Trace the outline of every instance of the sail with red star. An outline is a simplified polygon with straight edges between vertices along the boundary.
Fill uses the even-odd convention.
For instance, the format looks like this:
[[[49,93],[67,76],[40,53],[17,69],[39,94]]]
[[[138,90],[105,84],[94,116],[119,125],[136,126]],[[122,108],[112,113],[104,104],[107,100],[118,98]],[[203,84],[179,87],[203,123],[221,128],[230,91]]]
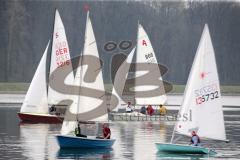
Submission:
[[[180,119],[177,123],[175,129],[179,133],[184,135],[191,136],[192,130],[196,131],[199,137],[220,140],[226,140],[225,128],[224,123],[223,115],[221,98],[220,87],[215,56],[214,50],[211,39],[208,27],[209,26],[205,25],[199,45],[195,56],[194,60],[186,86],[184,95],[184,99],[179,113]],[[188,113],[188,116],[190,112],[192,117],[185,118]]]

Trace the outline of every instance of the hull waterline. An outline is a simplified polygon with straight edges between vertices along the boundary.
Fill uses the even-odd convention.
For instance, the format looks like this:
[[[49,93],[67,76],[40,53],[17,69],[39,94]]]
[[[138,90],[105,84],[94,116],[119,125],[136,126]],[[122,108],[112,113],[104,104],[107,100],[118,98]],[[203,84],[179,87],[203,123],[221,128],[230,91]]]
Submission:
[[[58,144],[59,144],[60,148],[111,148],[115,141],[115,139],[105,139],[87,138],[83,137],[67,136],[60,135],[56,136]]]
[[[18,115],[22,122],[35,123],[62,123],[64,119],[63,117],[54,115],[46,114],[41,114],[25,113],[18,113]]]
[[[155,144],[158,150],[158,151],[171,153],[188,154],[216,154],[216,152],[208,148],[201,147],[188,145],[175,144],[165,143],[157,143]]]

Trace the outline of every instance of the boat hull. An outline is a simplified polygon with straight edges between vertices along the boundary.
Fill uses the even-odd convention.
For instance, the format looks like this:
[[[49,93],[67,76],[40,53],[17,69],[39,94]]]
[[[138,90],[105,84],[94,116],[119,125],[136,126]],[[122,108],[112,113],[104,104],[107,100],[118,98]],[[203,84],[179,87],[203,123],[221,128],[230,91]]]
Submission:
[[[156,143],[156,148],[157,146],[158,151],[171,153],[175,153],[190,154],[216,154],[216,152],[210,149],[202,147],[187,145],[176,144],[162,143]]]
[[[18,113],[19,118],[23,121],[21,122],[37,123],[62,123],[64,119],[64,117],[54,115],[46,114],[41,114],[25,113]]]
[[[104,139],[86,138],[82,137],[68,136],[67,136],[60,135],[56,136],[58,144],[59,144],[60,148],[111,148],[115,141],[115,139]]]

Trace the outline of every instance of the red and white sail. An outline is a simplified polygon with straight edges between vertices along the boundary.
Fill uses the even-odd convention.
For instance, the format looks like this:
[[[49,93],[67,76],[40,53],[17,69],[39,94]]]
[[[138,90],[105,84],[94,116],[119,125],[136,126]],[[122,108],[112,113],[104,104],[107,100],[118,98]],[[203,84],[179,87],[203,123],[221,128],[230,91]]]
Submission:
[[[52,75],[54,71],[58,68],[65,67],[70,67],[72,71],[72,67],[70,53],[64,26],[59,13],[56,9],[55,15],[55,19],[53,37],[51,57],[50,71],[51,79],[49,79],[49,83],[59,83],[59,87],[61,87],[61,81],[60,83],[57,77],[59,76]],[[50,105],[56,104],[60,102],[61,101],[66,99],[66,95],[67,94],[56,91],[49,86],[48,91],[48,101]],[[66,78],[64,82],[65,84],[69,84],[72,85],[74,79],[73,72],[71,72]]]

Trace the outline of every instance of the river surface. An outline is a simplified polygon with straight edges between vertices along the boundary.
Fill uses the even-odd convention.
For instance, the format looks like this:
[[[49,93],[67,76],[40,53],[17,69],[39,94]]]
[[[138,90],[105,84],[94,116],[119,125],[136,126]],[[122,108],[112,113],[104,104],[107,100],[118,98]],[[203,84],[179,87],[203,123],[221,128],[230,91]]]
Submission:
[[[112,132],[112,137],[117,139],[112,148],[107,150],[94,150],[90,149],[86,150],[80,149],[60,149],[54,136],[60,133],[61,124],[25,124],[20,122],[17,116],[17,112],[20,110],[19,106],[10,106],[12,105],[4,107],[0,105],[0,159],[6,160],[7,159],[25,159],[23,160],[31,159],[35,160],[52,159],[117,159],[121,160],[128,159],[142,160],[163,159],[240,159],[240,111],[225,111],[224,113],[227,138],[232,142],[228,143],[216,141],[203,141],[202,145],[207,146],[216,150],[219,153],[213,157],[198,155],[188,155],[166,154],[157,152],[155,145],[156,142],[168,142],[170,141],[173,128],[175,122],[113,122],[109,124]],[[176,135],[177,143],[189,143],[189,138]]]

